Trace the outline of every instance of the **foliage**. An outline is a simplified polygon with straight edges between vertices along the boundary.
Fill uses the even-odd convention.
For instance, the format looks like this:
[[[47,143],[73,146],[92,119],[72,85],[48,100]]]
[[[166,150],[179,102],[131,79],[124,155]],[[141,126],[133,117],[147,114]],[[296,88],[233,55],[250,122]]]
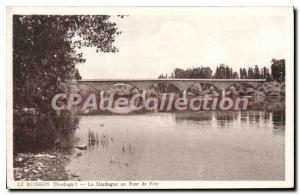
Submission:
[[[273,79],[277,81],[285,81],[285,60],[283,59],[278,60],[274,59],[272,59],[271,70]]]
[[[212,74],[212,70],[208,67],[201,67],[203,66],[195,68],[183,70],[183,69],[176,68],[172,74],[171,74],[170,78],[210,78]],[[164,77],[164,75],[161,75],[159,78],[167,78],[167,75]]]
[[[232,79],[233,77],[233,69],[226,65],[226,66],[223,64],[222,64],[216,68],[216,72],[215,73],[214,78],[219,79]]]
[[[260,69],[257,64],[254,67],[242,68],[239,69],[239,73],[233,70],[230,66],[222,64],[216,67],[214,74],[210,67],[204,67],[202,66],[194,68],[189,68],[185,70],[176,67],[169,77],[167,74],[162,74],[157,78],[161,79],[166,78],[189,78],[210,79],[214,78],[219,79],[265,79],[268,81],[274,80],[284,80],[284,76],[285,74],[284,70],[285,64],[284,60],[277,60],[273,59],[271,69],[272,67],[272,76],[270,73],[269,68],[265,67],[265,66]]]
[[[51,15],[30,15],[26,16],[22,15],[15,15],[13,18],[13,76],[14,110],[23,113],[25,108],[34,109],[37,114],[47,114],[50,110],[50,103],[51,99],[59,90],[57,84],[58,80],[64,81],[71,79],[80,79],[81,77],[76,68],[76,64],[85,62],[82,53],[78,53],[78,49],[85,47],[95,47],[97,51],[106,52],[117,52],[117,48],[112,45],[115,40],[115,36],[119,34],[116,24],[109,21],[110,16],[104,15],[99,15],[95,16],[89,15],[71,15],[67,16]]]
[[[53,119],[51,105],[51,100],[54,95],[63,90],[58,83],[61,81],[65,81],[82,78],[81,77],[75,65],[86,62],[79,50],[83,47],[95,47],[97,52],[118,52],[117,48],[113,45],[116,36],[120,33],[117,28],[116,24],[110,21],[110,16],[104,15],[38,15],[14,15],[13,20],[13,97],[14,119],[14,150],[24,149],[30,147],[30,144],[43,146],[53,143],[58,132],[65,129],[65,125],[56,119]],[[32,146],[33,149],[39,146]]]

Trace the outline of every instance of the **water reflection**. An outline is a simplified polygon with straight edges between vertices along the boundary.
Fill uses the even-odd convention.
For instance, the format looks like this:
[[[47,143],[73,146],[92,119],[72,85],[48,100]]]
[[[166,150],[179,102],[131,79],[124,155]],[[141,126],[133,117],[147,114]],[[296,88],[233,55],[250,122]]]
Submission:
[[[241,122],[247,123],[249,117],[248,112],[241,112]]]
[[[272,120],[274,125],[285,125],[285,111],[275,110],[277,111],[273,111],[272,114]]]
[[[229,124],[235,120],[238,120],[238,112],[227,112],[229,113],[223,112],[217,112],[216,117],[217,122],[219,126],[225,126]]]
[[[285,112],[283,111],[273,111],[272,114],[272,122],[274,127],[273,131],[275,135],[276,134],[284,135],[285,132],[283,127],[282,129],[282,126],[285,126]]]
[[[55,127],[53,131],[57,131],[56,136],[55,142],[54,142],[56,146],[62,149],[66,149],[68,150],[75,147],[74,143],[76,143],[76,142],[79,138],[75,136],[75,132],[76,130],[80,130],[80,128],[78,125],[79,121],[79,117],[75,115],[69,115],[67,116],[59,116],[55,118]]]
[[[109,146],[109,140],[108,136],[103,133],[100,138],[100,142],[103,149],[107,149]]]
[[[284,180],[284,112],[277,111],[271,112],[250,111],[248,112],[206,112],[150,113],[135,115],[110,115],[80,116],[78,127],[66,141],[74,142],[68,146],[79,146],[88,145],[87,150],[82,152],[81,156],[75,155],[79,152],[74,150],[74,156],[67,168],[79,175],[81,180],[166,180],[170,179],[179,180],[202,180],[258,180]]]
[[[179,123],[187,123],[185,122],[190,121],[193,123],[198,123],[206,121],[213,121],[217,123],[218,125],[222,127],[230,125],[233,122],[237,123],[238,122],[249,124],[260,124],[261,122],[266,123],[270,123],[270,118],[273,125],[274,130],[277,129],[284,130],[285,120],[285,111],[283,110],[276,110],[271,112],[253,111],[233,112],[235,111],[229,112],[231,111],[225,112],[198,112],[176,113],[175,118],[176,122]]]

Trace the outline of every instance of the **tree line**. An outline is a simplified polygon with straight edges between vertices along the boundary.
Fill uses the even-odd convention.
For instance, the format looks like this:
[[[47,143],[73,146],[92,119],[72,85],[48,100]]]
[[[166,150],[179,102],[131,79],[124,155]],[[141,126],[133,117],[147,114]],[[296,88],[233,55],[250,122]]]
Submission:
[[[215,72],[209,67],[202,66],[194,68],[190,68],[186,69],[175,68],[173,72],[168,76],[168,74],[162,74],[158,77],[159,79],[168,78],[189,78],[218,79],[266,79],[267,81],[271,81],[275,80],[281,82],[285,80],[285,59],[271,59],[271,70],[265,66],[260,69],[257,64],[253,67],[244,68],[240,68],[239,71],[234,71],[230,66],[223,64],[217,65]]]

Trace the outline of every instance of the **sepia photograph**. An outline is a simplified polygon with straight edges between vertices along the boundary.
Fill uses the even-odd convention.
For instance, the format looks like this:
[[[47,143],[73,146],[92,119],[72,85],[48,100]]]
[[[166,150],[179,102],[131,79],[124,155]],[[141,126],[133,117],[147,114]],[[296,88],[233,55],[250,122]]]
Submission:
[[[7,188],[12,189],[209,189],[294,188],[294,7],[12,7],[7,7],[6,13],[7,35]]]

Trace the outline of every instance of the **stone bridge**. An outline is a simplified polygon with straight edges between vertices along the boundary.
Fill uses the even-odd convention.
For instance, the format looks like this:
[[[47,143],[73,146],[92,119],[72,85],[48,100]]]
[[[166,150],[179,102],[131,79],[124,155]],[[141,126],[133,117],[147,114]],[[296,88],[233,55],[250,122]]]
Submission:
[[[232,86],[236,84],[246,85],[250,87],[255,89],[266,81],[265,79],[100,79],[94,80],[81,80],[77,81],[77,84],[81,84],[88,85],[91,87],[96,89],[101,92],[109,90],[113,85],[118,84],[127,84],[132,86],[136,88],[141,92],[145,91],[147,89],[156,84],[169,84],[175,86],[180,92],[185,93],[192,85],[197,84],[205,84],[215,87],[216,91],[220,91],[221,89],[225,90]]]

